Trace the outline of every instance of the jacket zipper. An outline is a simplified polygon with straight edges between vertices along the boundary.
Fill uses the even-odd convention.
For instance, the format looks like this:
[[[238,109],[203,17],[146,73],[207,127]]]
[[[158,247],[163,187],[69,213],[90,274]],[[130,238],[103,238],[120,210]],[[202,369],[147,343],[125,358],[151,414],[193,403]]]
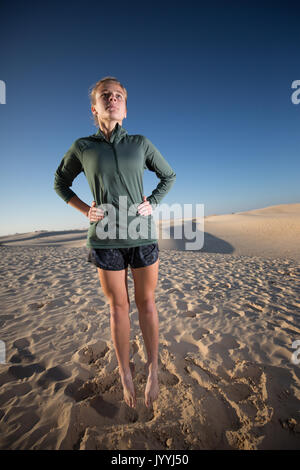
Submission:
[[[113,149],[115,160],[116,165],[117,173],[118,174],[120,179],[128,194],[131,200],[132,204],[135,204],[131,196],[127,186],[125,182],[121,173],[120,173],[118,164],[117,155],[115,147],[113,143],[109,142]]]

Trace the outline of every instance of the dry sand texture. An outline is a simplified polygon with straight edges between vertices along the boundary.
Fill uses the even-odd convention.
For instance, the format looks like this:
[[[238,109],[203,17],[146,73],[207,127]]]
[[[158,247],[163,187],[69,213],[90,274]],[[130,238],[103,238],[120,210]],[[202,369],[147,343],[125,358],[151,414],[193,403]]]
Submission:
[[[129,292],[131,303],[131,358],[136,368],[134,380],[137,393],[137,407],[133,410],[125,404],[110,332],[109,307],[102,293],[95,267],[86,261],[85,231],[53,232],[37,232],[0,237],[1,289],[0,338],[6,344],[6,364],[0,364],[0,449],[300,449],[300,365],[292,362],[292,342],[300,339],[300,298],[299,293],[300,265],[300,204],[290,204],[236,214],[206,217],[205,222],[205,246],[199,251],[183,251],[181,240],[160,240],[160,273],[156,296],[160,325],[159,375],[160,394],[152,409],[147,409],[144,402],[146,356],[135,303],[132,276],[129,271]]]

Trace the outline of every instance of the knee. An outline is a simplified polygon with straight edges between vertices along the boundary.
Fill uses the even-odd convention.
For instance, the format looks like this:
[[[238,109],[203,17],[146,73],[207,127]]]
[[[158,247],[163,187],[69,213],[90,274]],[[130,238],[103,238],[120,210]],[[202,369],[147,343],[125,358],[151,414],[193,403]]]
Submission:
[[[124,316],[125,315],[129,315],[130,307],[130,302],[126,301],[119,301],[111,300],[110,303],[110,312],[113,319],[117,319]]]
[[[140,300],[142,299],[136,299],[136,303],[139,313],[145,315],[152,315],[156,313],[156,308],[155,301],[153,297],[151,297],[146,299]]]

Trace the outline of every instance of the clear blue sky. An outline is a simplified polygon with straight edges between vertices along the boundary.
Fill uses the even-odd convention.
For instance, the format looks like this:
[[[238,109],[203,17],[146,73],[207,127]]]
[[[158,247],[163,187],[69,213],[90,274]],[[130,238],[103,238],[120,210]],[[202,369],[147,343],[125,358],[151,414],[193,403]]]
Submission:
[[[300,202],[299,186],[300,166],[300,105],[291,103],[292,82],[300,79],[300,8],[297,2],[232,1],[200,2],[105,2],[87,0],[83,2],[6,2],[1,8],[1,60],[0,79],[6,82],[6,104],[0,104],[1,200],[1,235],[40,230],[63,230],[88,227],[88,220],[78,211],[65,203],[53,190],[54,173],[63,156],[75,139],[95,133],[88,95],[88,88],[106,75],[117,77],[128,90],[128,114],[122,125],[131,134],[143,134],[153,142],[177,173],[176,183],[163,201],[169,204],[178,203],[204,204],[205,215],[236,212],[278,204]],[[85,203],[92,203],[92,196],[83,173],[74,182],[72,188]],[[153,173],[145,171],[144,183],[145,195],[149,195],[159,181]]]

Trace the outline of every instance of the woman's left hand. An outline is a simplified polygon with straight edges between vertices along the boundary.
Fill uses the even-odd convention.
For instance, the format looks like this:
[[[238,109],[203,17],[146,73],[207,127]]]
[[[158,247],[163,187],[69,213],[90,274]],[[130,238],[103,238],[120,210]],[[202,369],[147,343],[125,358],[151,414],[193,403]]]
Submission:
[[[143,196],[143,200],[144,202],[138,206],[138,211],[139,215],[147,216],[152,214],[152,207],[150,203],[147,199],[146,196]]]

